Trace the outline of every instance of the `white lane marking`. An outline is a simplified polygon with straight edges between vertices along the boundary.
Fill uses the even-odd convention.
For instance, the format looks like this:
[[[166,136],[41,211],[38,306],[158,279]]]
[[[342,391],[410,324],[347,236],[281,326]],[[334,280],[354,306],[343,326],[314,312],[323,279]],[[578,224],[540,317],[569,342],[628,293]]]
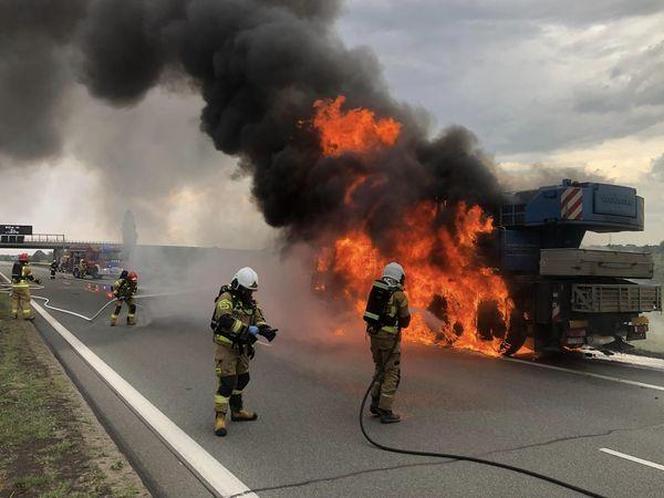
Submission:
[[[664,465],[659,464],[643,459],[606,448],[600,448],[599,451],[608,454],[621,458],[653,468],[664,471]]]
[[[640,387],[658,391],[664,391],[664,386],[654,385],[626,379],[610,376],[589,372],[575,370],[561,367],[517,359],[518,358],[503,358],[503,360],[524,364],[541,368],[564,372],[608,381]]]
[[[210,489],[222,496],[227,496],[246,493],[244,496],[257,497],[255,493],[247,493],[249,488],[188,435],[167,417],[130,384],[126,381],[37,303],[33,300],[32,305],[35,309],[105,381],[155,432],[181,459],[189,468],[193,472],[206,483]],[[2,278],[8,279],[1,271]]]

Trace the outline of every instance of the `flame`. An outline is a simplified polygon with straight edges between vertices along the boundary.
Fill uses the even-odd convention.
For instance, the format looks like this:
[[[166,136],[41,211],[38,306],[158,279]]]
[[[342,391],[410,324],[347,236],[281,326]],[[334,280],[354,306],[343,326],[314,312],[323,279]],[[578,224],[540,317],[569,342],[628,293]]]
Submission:
[[[362,108],[356,108],[345,111],[340,110],[346,99],[343,95],[333,100],[329,99],[317,100],[314,104],[315,114],[313,120],[313,125],[319,132],[322,151],[325,156],[337,157],[347,152],[360,153],[366,153],[379,148],[394,145],[401,131],[401,124],[392,118],[376,119],[373,111]]]
[[[352,303],[359,315],[363,313],[368,293],[373,281],[380,276],[383,268],[389,261],[397,261],[404,266],[407,274],[406,288],[411,310],[416,312],[409,328],[404,331],[404,339],[427,344],[444,343],[497,356],[500,339],[482,340],[479,336],[477,324],[478,311],[482,302],[494,303],[503,321],[508,321],[512,306],[505,281],[491,269],[480,262],[477,247],[478,237],[493,232],[493,220],[478,206],[437,204],[433,202],[421,202],[405,214],[398,233],[388,234],[395,243],[388,254],[384,254],[374,243],[363,226],[353,228],[319,249],[311,286],[318,293],[332,293]],[[377,119],[371,110],[360,108],[341,111],[345,96],[314,102],[315,113],[313,124],[318,131],[323,155],[337,157],[347,152],[366,154],[395,145],[402,125],[392,118]],[[353,209],[355,193],[365,184],[374,185],[386,180],[379,170],[368,174],[358,175],[348,183],[343,201],[345,209]],[[441,214],[452,215],[452,223],[446,225],[439,222]],[[336,328],[334,335],[344,334],[343,328]]]
[[[412,311],[417,310],[409,328],[404,331],[404,339],[427,344],[451,343],[455,346],[497,356],[500,339],[489,341],[480,339],[477,329],[477,314],[481,301],[496,302],[502,317],[508,317],[512,306],[505,281],[489,268],[477,264],[476,244],[479,235],[493,231],[493,221],[477,206],[467,206],[462,203],[454,208],[456,212],[454,235],[446,228],[435,228],[436,206],[431,203],[421,203],[405,218],[403,231],[394,237],[399,241],[390,257],[381,254],[364,230],[355,230],[334,241],[333,246],[320,253],[317,263],[317,268],[325,268],[335,274],[345,276],[342,295],[353,303],[357,312],[363,313],[366,297],[374,279],[380,276],[384,265],[393,260],[400,261],[407,273],[406,290]],[[445,317],[437,319],[423,312],[435,301],[437,295],[446,302]],[[436,263],[435,254],[443,260],[442,264]]]

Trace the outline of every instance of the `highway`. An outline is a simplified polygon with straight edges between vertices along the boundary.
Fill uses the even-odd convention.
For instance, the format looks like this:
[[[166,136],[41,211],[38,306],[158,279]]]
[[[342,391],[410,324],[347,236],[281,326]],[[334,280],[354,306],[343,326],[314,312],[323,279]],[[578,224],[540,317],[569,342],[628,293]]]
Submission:
[[[356,333],[334,334],[334,325],[322,326],[306,311],[301,312],[282,286],[268,280],[256,297],[264,298],[266,315],[282,333],[268,348],[259,346],[244,404],[261,415],[256,423],[230,424],[227,438],[216,438],[212,432],[215,380],[209,318],[215,292],[232,263],[217,269],[215,279],[188,293],[142,300],[136,328],[108,326],[109,309],[94,323],[51,310],[52,316],[240,481],[261,496],[576,496],[573,492],[525,475],[471,463],[393,454],[376,449],[364,440],[358,426],[358,406],[372,373],[368,344],[359,328]],[[367,430],[380,442],[399,447],[476,456],[529,469],[606,496],[661,496],[664,479],[664,371],[574,358],[559,360],[554,369],[538,363],[490,358],[476,354],[405,343],[402,356],[402,379],[396,408],[404,417],[401,424],[383,425],[367,418]],[[134,464],[151,491],[158,496],[209,496],[211,492],[189,468],[192,462],[184,462],[97,375],[46,320],[39,316],[34,324],[62,362],[112,436]],[[50,304],[90,316],[108,301],[102,289],[89,288],[92,283],[60,274],[51,282],[46,269],[35,267],[46,288],[33,293],[50,299]],[[170,292],[164,283],[140,292]],[[11,267],[2,263],[0,270],[7,276]]]

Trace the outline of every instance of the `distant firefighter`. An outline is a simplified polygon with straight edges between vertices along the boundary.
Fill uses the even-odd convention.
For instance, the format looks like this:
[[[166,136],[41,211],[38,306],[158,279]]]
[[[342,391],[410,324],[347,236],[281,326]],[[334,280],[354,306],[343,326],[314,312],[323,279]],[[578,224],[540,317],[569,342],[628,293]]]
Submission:
[[[18,313],[21,309],[23,319],[30,320],[35,320],[30,303],[31,298],[29,284],[30,280],[40,284],[40,280],[34,278],[29,262],[29,258],[27,253],[20,253],[12,269],[12,279],[11,313],[14,318],[18,318]]]
[[[85,258],[81,258],[79,262],[79,273],[81,280],[85,277],[87,270],[87,266]]]
[[[127,325],[135,325],[136,304],[134,302],[134,296],[137,290],[138,275],[134,272],[123,271],[118,279],[114,283],[112,287],[113,291],[113,295],[118,301],[111,317],[111,326],[115,326],[122,307],[123,301],[128,305]]]
[[[214,431],[217,436],[227,435],[226,415],[230,405],[231,421],[255,421],[258,417],[257,413],[243,409],[242,393],[250,381],[249,364],[255,353],[253,346],[260,334],[270,341],[275,338],[277,330],[270,327],[266,322],[262,312],[253,297],[253,293],[258,289],[258,277],[255,271],[247,266],[237,272],[229,285],[222,286],[215,301],[215,307],[211,323],[211,327],[214,333],[214,341],[217,345],[215,356],[216,368],[215,372],[218,380],[217,390],[215,396],[215,420]]]
[[[411,318],[409,310],[407,297],[404,291],[405,273],[402,266],[395,262],[385,265],[382,277],[374,282],[368,298],[364,319],[367,323],[367,329],[371,342],[371,351],[375,367],[374,382],[371,394],[372,398],[370,409],[372,415],[379,417],[382,423],[395,423],[400,421],[400,417],[392,411],[394,399],[400,380],[400,350],[401,330],[408,327]]]
[[[55,279],[56,277],[56,272],[58,268],[58,264],[57,260],[54,259],[52,263],[50,265],[50,279]]]

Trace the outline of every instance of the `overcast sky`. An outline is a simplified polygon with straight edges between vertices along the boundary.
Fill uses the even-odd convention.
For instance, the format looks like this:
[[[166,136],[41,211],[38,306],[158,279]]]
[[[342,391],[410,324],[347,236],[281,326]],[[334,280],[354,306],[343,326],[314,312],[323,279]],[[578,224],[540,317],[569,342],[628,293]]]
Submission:
[[[349,0],[338,25],[343,39],[351,46],[367,45],[377,53],[395,97],[429,111],[437,129],[459,123],[476,132],[485,150],[508,172],[527,170],[537,163],[552,168],[579,167],[617,182],[636,186],[646,198],[646,233],[613,236],[613,241],[660,242],[664,235],[664,2],[660,0]],[[140,242],[254,247],[268,245],[275,233],[263,223],[250,198],[248,179],[231,180],[235,161],[216,152],[198,129],[200,98],[163,90],[153,91],[136,109],[112,109],[90,99],[83,90],[70,97],[86,103],[85,110],[62,124],[72,130],[65,158],[3,173],[0,222],[33,223],[37,232],[64,233],[73,238],[119,239],[123,211],[129,207],[136,212]],[[108,147],[117,150],[117,163],[129,165],[115,178],[101,175],[93,166],[100,157],[108,157]],[[160,164],[193,163],[207,165],[192,171],[191,178],[171,184],[168,169]],[[132,181],[129,153],[144,148],[149,173]],[[103,154],[77,154],[81,143],[98,140]],[[117,130],[100,140],[95,122],[117,122]],[[123,202],[107,203],[107,189],[125,191]],[[608,242],[606,235],[591,240]]]

